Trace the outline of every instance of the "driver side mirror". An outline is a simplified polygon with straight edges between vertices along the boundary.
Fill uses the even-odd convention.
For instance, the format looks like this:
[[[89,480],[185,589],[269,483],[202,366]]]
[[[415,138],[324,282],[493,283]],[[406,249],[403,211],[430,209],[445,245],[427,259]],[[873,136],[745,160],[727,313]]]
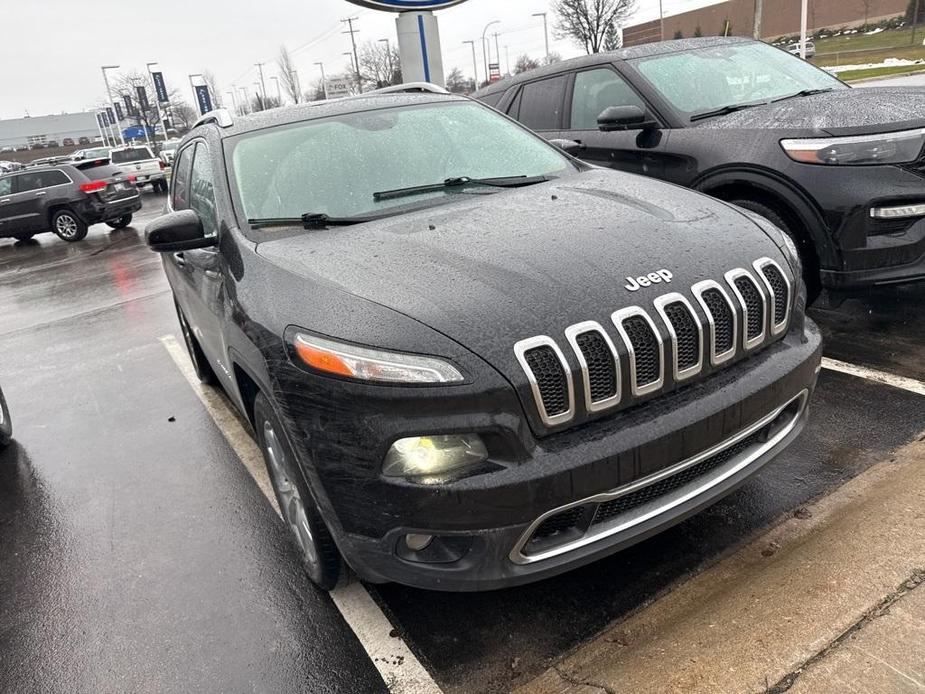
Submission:
[[[658,127],[658,123],[652,119],[648,119],[644,110],[635,105],[625,105],[623,106],[612,106],[605,109],[598,117],[597,121],[599,130],[604,132],[613,131],[652,129]]]
[[[146,226],[145,233],[146,241],[150,249],[159,253],[183,251],[209,247],[218,244],[215,236],[206,237],[200,216],[193,210],[188,209],[168,213],[156,219]]]
[[[549,143],[563,152],[572,156],[577,156],[582,151],[587,148],[581,143],[573,140],[556,138],[549,140]]]

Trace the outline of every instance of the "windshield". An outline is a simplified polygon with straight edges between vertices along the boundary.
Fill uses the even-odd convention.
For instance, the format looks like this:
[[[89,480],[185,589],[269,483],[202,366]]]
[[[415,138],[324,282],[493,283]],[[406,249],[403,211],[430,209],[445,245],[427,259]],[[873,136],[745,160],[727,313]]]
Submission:
[[[98,148],[94,149],[82,150],[83,158],[87,159],[104,158],[109,157],[110,149],[108,148]]]
[[[147,160],[154,158],[147,148],[133,148],[129,149],[111,151],[111,159],[112,163],[116,164]]]
[[[792,55],[762,43],[755,42],[719,46],[643,58],[630,61],[638,72],[677,110],[688,116],[736,105],[768,101],[796,94],[804,90],[849,88],[831,75]]]
[[[554,175],[573,169],[569,160],[548,144],[484,106],[469,102],[451,102],[354,113],[286,126],[241,137],[233,144],[233,174],[247,219],[297,218],[306,213],[323,214],[339,218],[373,215],[417,201],[459,195],[461,190],[452,187],[426,192],[409,199],[375,199],[375,192],[433,184],[457,177],[484,178]],[[468,194],[487,194],[499,188],[462,188]]]

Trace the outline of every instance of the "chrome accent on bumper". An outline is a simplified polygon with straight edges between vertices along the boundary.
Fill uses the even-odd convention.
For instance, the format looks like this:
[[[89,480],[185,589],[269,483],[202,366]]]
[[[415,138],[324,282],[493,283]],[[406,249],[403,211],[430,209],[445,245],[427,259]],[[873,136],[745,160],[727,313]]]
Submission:
[[[592,496],[551,509],[540,516],[524,531],[509,554],[510,560],[516,564],[524,565],[561,555],[618,534],[671,510],[705,493],[759,460],[790,434],[800,420],[807,405],[809,396],[808,390],[803,390],[796,396],[764,417],[729,438],[694,456],[658,472],[611,491]],[[679,488],[616,517],[607,523],[597,527],[591,526],[582,537],[533,555],[524,554],[523,549],[541,524],[548,518],[574,507],[610,501],[665,479],[722,452],[770,424],[796,401],[798,405],[796,412],[766,441],[715,469]]]

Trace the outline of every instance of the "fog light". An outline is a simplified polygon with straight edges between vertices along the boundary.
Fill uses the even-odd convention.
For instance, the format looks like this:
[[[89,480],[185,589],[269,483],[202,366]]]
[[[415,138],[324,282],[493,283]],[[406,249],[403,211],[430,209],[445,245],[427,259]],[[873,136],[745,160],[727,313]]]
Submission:
[[[424,550],[430,545],[434,538],[434,535],[422,534],[407,534],[405,537],[405,545],[411,550],[416,552]]]
[[[870,213],[871,217],[877,219],[892,219],[925,216],[925,204],[912,204],[908,205],[903,205],[888,207],[871,208]]]
[[[488,454],[484,444],[477,434],[412,437],[404,438],[395,441],[388,451],[383,464],[383,474],[392,477],[437,477],[479,464],[488,458]]]

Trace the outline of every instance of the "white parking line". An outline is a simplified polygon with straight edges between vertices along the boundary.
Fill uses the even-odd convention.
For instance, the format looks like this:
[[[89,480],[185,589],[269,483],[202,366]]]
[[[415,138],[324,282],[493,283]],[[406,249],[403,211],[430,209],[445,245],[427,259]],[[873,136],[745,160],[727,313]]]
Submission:
[[[917,394],[925,396],[925,383],[917,380],[855,365],[834,359],[823,357],[822,366],[827,369],[840,372],[909,391]]]
[[[393,694],[441,694],[441,690],[404,641],[397,636],[393,626],[362,584],[355,583],[331,592],[331,598],[358,639]],[[278,515],[278,508],[261,451],[223,395],[218,390],[202,385],[197,378],[184,348],[172,334],[159,338],[177,366],[198,396],[222,433]]]

